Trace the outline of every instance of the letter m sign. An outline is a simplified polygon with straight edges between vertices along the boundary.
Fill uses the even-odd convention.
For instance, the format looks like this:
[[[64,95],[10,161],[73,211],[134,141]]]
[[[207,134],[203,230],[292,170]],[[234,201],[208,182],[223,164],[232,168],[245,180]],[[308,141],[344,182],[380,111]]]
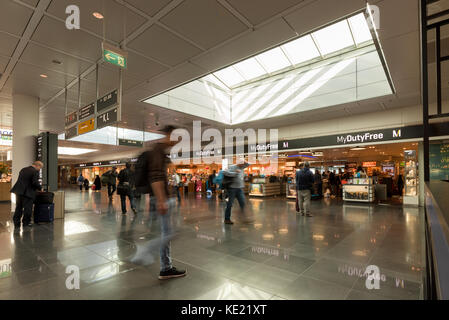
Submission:
[[[402,133],[401,130],[401,129],[397,130],[393,130],[393,138],[400,138]]]

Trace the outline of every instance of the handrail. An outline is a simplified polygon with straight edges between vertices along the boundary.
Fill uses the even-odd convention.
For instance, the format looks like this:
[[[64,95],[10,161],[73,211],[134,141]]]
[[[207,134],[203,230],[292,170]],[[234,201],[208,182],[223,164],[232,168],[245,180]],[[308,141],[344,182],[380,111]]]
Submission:
[[[426,198],[425,204],[426,208],[426,215],[425,219],[426,229],[426,245],[427,257],[426,261],[427,283],[426,298],[432,300],[449,300],[449,207],[449,183],[440,181],[427,182],[425,194]]]

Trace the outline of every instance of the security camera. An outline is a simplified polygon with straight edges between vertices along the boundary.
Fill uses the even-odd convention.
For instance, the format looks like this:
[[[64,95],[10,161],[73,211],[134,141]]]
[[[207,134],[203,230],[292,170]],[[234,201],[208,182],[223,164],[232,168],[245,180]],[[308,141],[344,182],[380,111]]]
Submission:
[[[156,121],[155,124],[157,126],[159,126],[159,121]]]

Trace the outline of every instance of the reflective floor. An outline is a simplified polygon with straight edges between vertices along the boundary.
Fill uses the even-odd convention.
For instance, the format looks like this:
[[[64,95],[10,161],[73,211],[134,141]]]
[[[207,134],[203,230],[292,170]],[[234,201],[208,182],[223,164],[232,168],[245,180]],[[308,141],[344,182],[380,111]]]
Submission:
[[[158,280],[159,262],[157,254],[154,263],[148,266],[132,264],[132,258],[150,241],[160,236],[159,218],[143,211],[135,217],[131,211],[126,215],[121,214],[119,198],[115,195],[112,205],[108,203],[106,194],[102,192],[79,192],[74,189],[66,192],[66,215],[64,220],[57,220],[52,224],[39,225],[16,234],[10,222],[9,204],[0,204],[0,299],[413,299],[421,299],[424,259],[422,209],[397,206],[348,204],[338,200],[320,200],[312,202],[312,219],[296,215],[294,202],[283,198],[267,199],[248,199],[248,211],[254,215],[255,222],[249,225],[237,222],[240,212],[238,206],[234,208],[232,218],[237,223],[232,226],[222,224],[225,203],[217,200],[191,196],[182,200],[176,211],[177,232],[172,244],[172,256],[174,265],[179,268],[187,268],[187,277],[169,280]],[[70,273],[66,274],[67,266],[77,266],[80,271],[80,289],[68,289],[66,283]],[[368,289],[370,285],[376,287],[376,279],[367,279],[365,271],[372,264],[379,269],[378,288]],[[142,208],[150,205],[142,202]]]

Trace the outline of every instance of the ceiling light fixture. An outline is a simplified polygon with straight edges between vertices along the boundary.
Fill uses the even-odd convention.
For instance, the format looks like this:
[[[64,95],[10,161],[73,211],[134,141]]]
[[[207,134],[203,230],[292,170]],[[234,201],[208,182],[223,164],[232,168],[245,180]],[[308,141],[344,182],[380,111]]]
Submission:
[[[363,147],[355,147],[350,149],[352,151],[359,151],[367,149]]]
[[[93,14],[92,14],[95,18],[99,19],[103,19],[104,17],[101,13],[97,12],[93,12]]]
[[[79,155],[97,151],[96,149],[75,148],[69,147],[58,147],[58,155],[70,155],[74,156],[75,155]]]
[[[43,78],[47,78],[49,77],[45,74],[40,74],[40,77]]]

